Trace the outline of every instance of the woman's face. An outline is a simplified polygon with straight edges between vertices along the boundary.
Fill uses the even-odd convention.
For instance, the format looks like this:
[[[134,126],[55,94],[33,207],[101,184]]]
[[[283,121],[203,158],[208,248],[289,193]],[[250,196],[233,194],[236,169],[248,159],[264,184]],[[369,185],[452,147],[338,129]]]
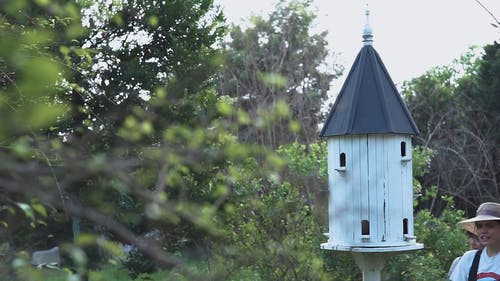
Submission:
[[[479,221],[475,223],[476,229],[476,233],[480,242],[484,246],[488,246],[493,247],[500,250],[500,221],[496,220],[490,220],[488,221]]]

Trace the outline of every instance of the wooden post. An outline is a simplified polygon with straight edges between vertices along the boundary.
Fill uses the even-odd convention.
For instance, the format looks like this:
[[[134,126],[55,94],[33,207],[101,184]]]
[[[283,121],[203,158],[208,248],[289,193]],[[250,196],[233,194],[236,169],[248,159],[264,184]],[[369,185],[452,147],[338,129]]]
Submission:
[[[385,266],[386,261],[388,257],[388,253],[376,253],[356,252],[352,252],[353,256],[356,263],[360,268],[362,272],[363,276],[363,281],[381,281],[382,271]]]

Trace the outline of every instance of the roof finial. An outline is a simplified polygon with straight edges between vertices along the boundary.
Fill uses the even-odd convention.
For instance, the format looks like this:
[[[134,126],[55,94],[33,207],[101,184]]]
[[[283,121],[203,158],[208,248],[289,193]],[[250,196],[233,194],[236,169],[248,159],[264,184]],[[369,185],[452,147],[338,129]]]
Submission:
[[[368,4],[366,4],[366,9],[365,13],[366,17],[366,22],[364,27],[363,36],[362,34],[363,40],[363,45],[372,45],[373,41],[372,29],[369,23],[369,15],[370,13],[368,8]]]

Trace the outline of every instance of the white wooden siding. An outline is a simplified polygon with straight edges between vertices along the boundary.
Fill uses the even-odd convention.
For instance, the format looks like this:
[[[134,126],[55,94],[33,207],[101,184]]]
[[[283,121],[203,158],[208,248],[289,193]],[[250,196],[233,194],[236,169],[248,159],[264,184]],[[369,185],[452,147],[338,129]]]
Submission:
[[[328,168],[330,193],[329,198],[329,238],[328,243],[338,244],[344,246],[366,246],[371,247],[407,245],[416,241],[407,241],[403,234],[403,220],[408,218],[408,235],[413,236],[413,226],[411,142],[411,137],[406,135],[388,134],[378,134],[374,135],[349,135],[332,137],[328,139]],[[362,220],[367,220],[369,224],[369,238],[362,236]],[[406,160],[402,161],[401,150],[401,142],[406,142]],[[340,167],[340,153],[345,153],[346,162],[345,170]]]

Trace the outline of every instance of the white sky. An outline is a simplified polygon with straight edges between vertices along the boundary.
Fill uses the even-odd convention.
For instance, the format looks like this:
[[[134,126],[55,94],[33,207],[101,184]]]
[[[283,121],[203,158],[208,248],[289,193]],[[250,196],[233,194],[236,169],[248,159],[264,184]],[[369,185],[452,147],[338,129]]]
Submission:
[[[335,96],[339,91],[348,72],[357,54],[362,46],[361,37],[365,23],[365,7],[368,2],[370,13],[370,24],[373,30],[374,40],[373,46],[380,55],[395,84],[399,85],[404,81],[417,77],[433,67],[447,65],[467,51],[469,46],[490,44],[494,41],[500,42],[500,28],[495,28],[490,25],[495,21],[475,0],[314,0],[312,8],[316,9],[318,31],[327,30],[330,53],[337,53],[336,61],[345,67],[344,76],[333,82],[331,95]],[[266,15],[273,10],[277,0],[215,0],[215,4],[220,4],[224,9],[228,21],[239,24],[244,22],[251,15]],[[480,0],[494,15],[500,21],[500,0]]]

